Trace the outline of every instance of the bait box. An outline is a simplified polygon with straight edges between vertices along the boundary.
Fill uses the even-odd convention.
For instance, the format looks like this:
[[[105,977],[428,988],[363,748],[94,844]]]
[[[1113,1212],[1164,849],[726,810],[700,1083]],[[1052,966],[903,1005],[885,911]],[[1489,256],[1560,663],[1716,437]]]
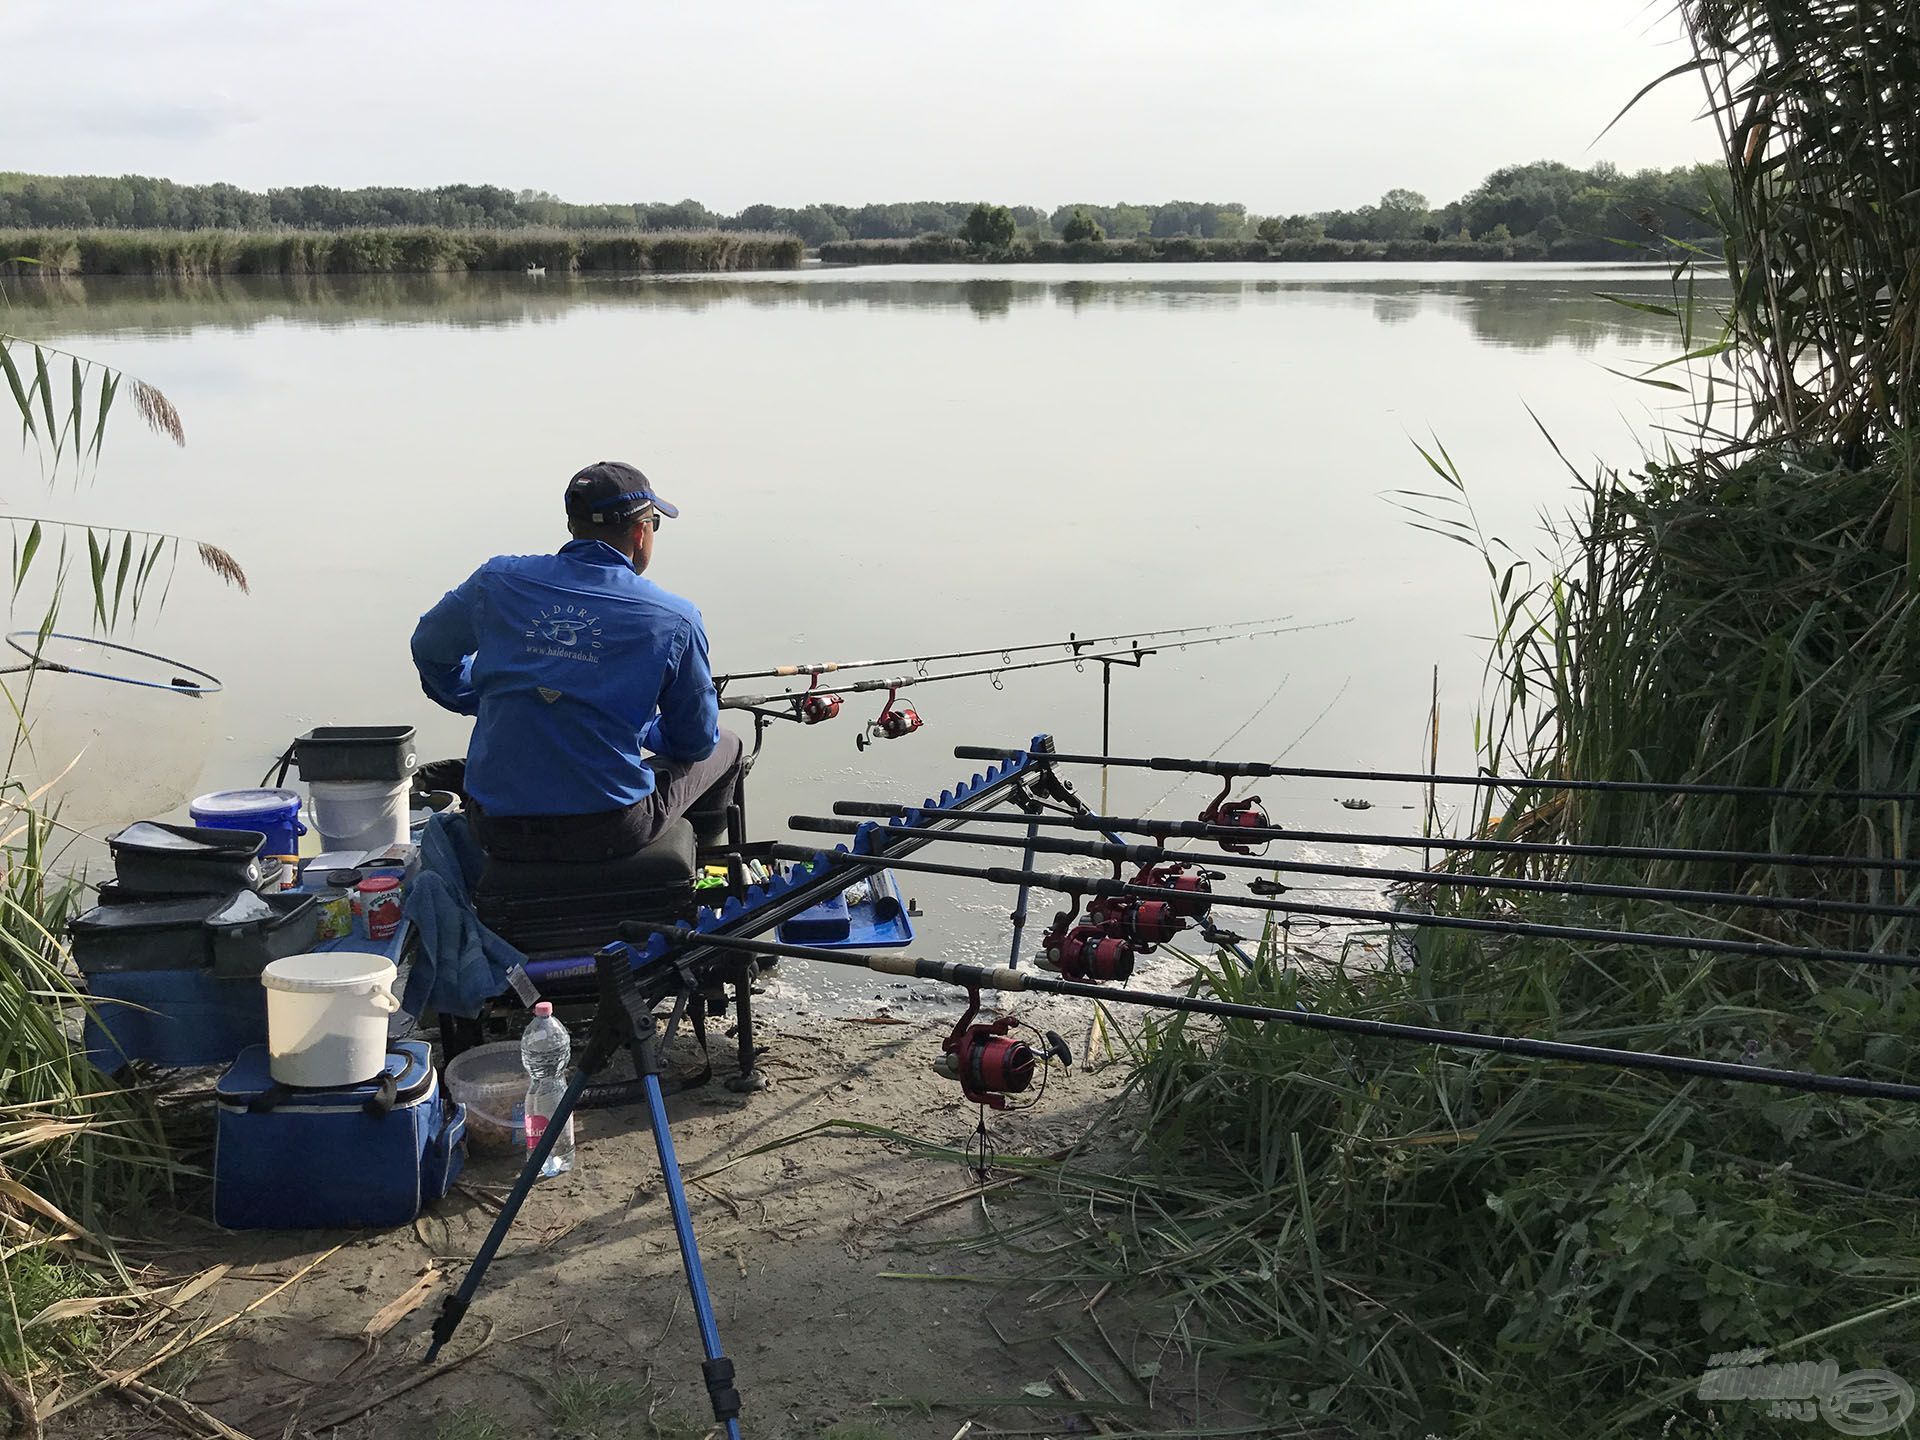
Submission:
[[[845,891],[791,918],[778,928],[777,935],[781,943],[836,949],[875,949],[902,948],[913,944],[915,932],[890,870],[870,873],[868,899],[850,903]]]

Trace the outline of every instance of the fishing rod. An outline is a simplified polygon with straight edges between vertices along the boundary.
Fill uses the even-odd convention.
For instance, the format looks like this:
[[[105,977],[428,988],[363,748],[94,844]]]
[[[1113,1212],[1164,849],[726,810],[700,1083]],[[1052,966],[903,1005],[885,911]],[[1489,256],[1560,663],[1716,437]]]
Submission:
[[[705,947],[855,968],[947,984],[970,991],[1034,992],[1224,1018],[1286,1024],[1305,1029],[1436,1046],[1718,1079],[1811,1093],[1829,1093],[1907,1101],[1920,1100],[1920,1085],[1582,1044],[1476,1032],[1110,986],[1052,977],[1024,970],[818,948],[718,935],[674,925],[652,932],[644,925],[622,926],[630,934],[657,933],[678,949]]]
[[[1780,799],[1872,800],[1920,801],[1920,792],[1906,790],[1818,789],[1708,783],[1556,779],[1492,775],[1354,770],[1276,765],[1270,763],[1085,754],[1054,753],[1043,757],[1050,762],[1185,772],[1228,778],[1330,779],[1360,782],[1402,782],[1426,785],[1461,785],[1495,789],[1584,791]],[[954,752],[957,758],[998,761],[1026,759],[1025,750],[961,745]]]
[[[982,648],[926,655],[786,665],[760,670],[734,673],[715,677],[716,687],[723,688],[734,681],[767,678],[813,677],[845,670],[868,669],[899,665],[920,667],[941,662],[998,654],[1003,657],[1049,649],[1070,648],[1077,654],[1089,647],[1207,631],[1234,630],[1277,623],[1293,618],[1285,615],[1263,619],[1095,636],[1083,639],[1073,632],[1064,640]]]
[[[1118,650],[1079,653],[1006,665],[996,665],[928,675],[902,675],[870,679],[804,691],[786,691],[757,696],[721,699],[722,708],[754,710],[790,704],[812,694],[844,696],[861,693],[896,690],[957,679],[999,675],[1066,664],[1082,665],[1102,661],[1125,663],[1168,649],[1179,650],[1240,640],[1249,640],[1349,623],[1339,620],[1203,636],[1149,649],[1134,646]]]
[[[1033,836],[991,835],[889,823],[885,830],[892,836],[1018,849],[1147,866],[1168,862],[1188,862],[1244,869],[1375,880],[1391,883],[1657,901],[1818,914],[1869,915],[1920,921],[1920,908],[1908,905],[1703,890],[1505,876],[1474,876],[1457,872],[1374,867],[1262,857],[1202,855],[1155,846]],[[854,835],[868,822],[796,815],[788,818],[790,828],[818,833]]]
[[[1302,830],[1279,826],[1247,827],[1190,821],[1096,815],[1037,815],[959,811],[933,806],[916,807],[879,802],[838,801],[832,807],[836,814],[887,817],[910,814],[930,819],[1064,826],[1089,830],[1217,841],[1282,841],[1343,844],[1548,857],[1586,857],[1742,864],[1795,868],[1862,869],[1907,872],[1920,871],[1920,859],[1719,850],[1565,842],[1543,842]]]
[[[1402,924],[1485,934],[1716,953],[1805,962],[1861,964],[1920,970],[1920,957],[1789,945],[1769,941],[1711,937],[1685,937],[1659,933],[1342,906],[1259,897],[1209,895],[1208,903],[1225,907],[1353,921],[1386,927]],[[1027,885],[1068,895],[1192,905],[1192,890],[1005,867],[973,867],[844,851],[820,852],[805,847],[774,843],[768,849],[775,858],[873,868],[889,868],[1011,885]]]

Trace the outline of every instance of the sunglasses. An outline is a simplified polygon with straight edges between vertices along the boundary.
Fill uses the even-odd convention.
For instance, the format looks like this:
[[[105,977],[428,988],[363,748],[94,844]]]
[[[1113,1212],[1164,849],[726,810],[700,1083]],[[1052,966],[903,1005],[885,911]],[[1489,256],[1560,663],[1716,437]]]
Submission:
[[[643,523],[649,524],[651,531],[657,535],[664,517],[656,511],[641,517]]]

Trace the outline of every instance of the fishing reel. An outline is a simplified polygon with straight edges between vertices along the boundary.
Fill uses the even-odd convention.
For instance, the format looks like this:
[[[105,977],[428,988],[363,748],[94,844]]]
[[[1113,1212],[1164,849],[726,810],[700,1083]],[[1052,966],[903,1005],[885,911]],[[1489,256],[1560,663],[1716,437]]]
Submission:
[[[1131,944],[1137,953],[1149,953],[1158,945],[1171,942],[1185,926],[1187,920],[1176,910],[1173,902],[1110,896],[1097,899],[1089,908],[1089,921],[1112,935],[1122,937]]]
[[[794,698],[794,705],[796,716],[802,724],[809,725],[821,723],[835,717],[840,713],[842,698],[839,694],[817,691],[820,676],[816,673],[813,677],[806,693]]]
[[[975,1022],[981,1000],[978,989],[969,989],[968,1007],[942,1046],[942,1056],[934,1063],[935,1072],[960,1083],[965,1099],[1000,1111],[1009,1108],[1007,1096],[1029,1090],[1037,1069],[1049,1059],[1056,1058],[1065,1066],[1071,1065],[1071,1051],[1060,1035],[1050,1031],[1044,1033],[1045,1049],[1037,1052],[1031,1045],[1008,1034],[1017,1022],[1015,1015],[1003,1015],[991,1022]]]
[[[1233,779],[1229,776],[1220,793],[1198,816],[1198,822],[1203,825],[1252,830],[1271,828],[1272,822],[1257,796],[1231,801],[1227,798]],[[1263,837],[1257,840],[1220,838],[1215,841],[1224,851],[1247,855],[1265,851],[1271,844],[1271,838]]]
[[[1185,920],[1199,920],[1211,906],[1212,881],[1225,878],[1223,873],[1206,870],[1186,862],[1164,862],[1143,867],[1131,883],[1136,886],[1179,891],[1182,897],[1165,902],[1175,917]]]
[[[1098,923],[1073,924],[1071,914],[1061,914],[1042,938],[1040,967],[1069,979],[1094,982],[1125,981],[1132,976],[1136,951],[1133,944],[1125,937]]]
[[[867,724],[865,731],[855,739],[857,748],[863,751],[875,739],[899,739],[921,728],[924,723],[910,702],[897,700],[897,687],[889,689],[887,699],[880,714]]]

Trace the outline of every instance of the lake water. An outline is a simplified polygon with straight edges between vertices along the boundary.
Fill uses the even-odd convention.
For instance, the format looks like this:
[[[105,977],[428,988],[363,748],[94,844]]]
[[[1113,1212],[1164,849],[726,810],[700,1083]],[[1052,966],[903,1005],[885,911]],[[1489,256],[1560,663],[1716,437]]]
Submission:
[[[1114,676],[1116,750],[1414,769],[1438,666],[1442,761],[1469,766],[1490,601],[1479,557],[1416,528],[1389,492],[1438,488],[1414,444],[1440,440],[1465,475],[1485,532],[1532,551],[1575,491],[1534,417],[1578,468],[1632,463],[1653,436],[1652,391],[1615,376],[1678,353],[1672,322],[1599,299],[1600,292],[1669,299],[1662,272],[1562,266],[1164,266],[889,268],[728,277],[591,280],[425,277],[167,284],[8,282],[3,327],[121,367],[163,388],[184,415],[189,444],[178,450],[120,413],[96,481],[44,492],[29,461],[8,462],[6,500],[15,510],[179,532],[225,545],[253,580],[245,597],[183,561],[163,614],[141,621],[137,641],[223,677],[227,690],[208,702],[57,676],[39,682],[35,767],[49,777],[86,749],[62,783],[69,823],[95,831],[175,809],[198,790],[255,783],[291,737],[317,723],[416,723],[426,755],[462,752],[467,722],[436,710],[418,692],[406,645],[415,617],[488,555],[558,545],[564,480],[589,460],[631,459],[683,510],[661,533],[651,576],[703,608],[717,669],[955,649],[1284,614],[1321,629],[1158,656]],[[856,697],[834,724],[774,732],[750,792],[758,836],[840,797],[918,798],[966,773],[953,744],[1016,745],[1045,730],[1070,749],[1098,748],[1098,669],[1059,668],[914,690],[926,729],[859,754],[852,742],[879,698]],[[1417,796],[1376,786],[1365,818],[1339,808],[1351,784],[1257,786],[1276,815],[1305,828],[1418,829]],[[931,932],[956,959],[990,955],[1004,895],[917,884]],[[1111,809],[1190,818],[1210,794],[1207,782],[1116,771]],[[38,622],[31,594],[15,604],[15,626]]]

